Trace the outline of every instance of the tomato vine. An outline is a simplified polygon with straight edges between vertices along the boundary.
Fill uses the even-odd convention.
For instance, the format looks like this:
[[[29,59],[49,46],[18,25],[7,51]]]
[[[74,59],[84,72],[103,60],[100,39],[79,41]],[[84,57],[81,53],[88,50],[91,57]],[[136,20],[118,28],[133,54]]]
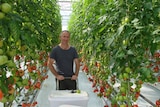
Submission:
[[[91,2],[87,2],[90,0],[80,0],[73,5],[73,14],[70,20],[69,28],[72,34],[72,42],[76,45],[79,50],[82,57],[82,60],[87,68],[87,74],[93,75],[92,79],[94,79],[94,84],[99,87],[108,85],[104,92],[98,93],[110,99],[113,105],[128,105],[130,106],[136,101],[140,94],[140,89],[143,83],[153,83],[157,82],[158,75],[159,69],[156,73],[153,69],[153,66],[147,67],[152,63],[154,54],[158,52],[159,54],[160,44],[160,40],[159,36],[160,34],[159,23],[160,19],[159,14],[160,14],[160,10],[159,6],[160,2],[156,0],[152,1],[144,0],[139,1],[133,0],[118,0],[120,1],[110,0],[105,1],[103,0],[94,0]],[[95,66],[96,62],[100,63],[100,67]],[[118,88],[113,88],[115,84],[119,84]],[[125,88],[125,91],[119,90],[119,89]],[[159,62],[159,57],[155,59]]]
[[[4,103],[4,106],[11,107],[14,101],[21,105],[23,105],[19,98],[22,100],[22,96],[28,97],[29,92],[31,96],[34,91],[41,88],[41,82],[47,78],[47,63],[48,53],[53,45],[57,44],[58,40],[58,36],[61,30],[61,21],[60,10],[56,0],[36,0],[32,1],[28,0],[0,0],[0,57],[0,89],[3,94],[3,98],[0,99],[0,102]],[[20,92],[23,90],[27,90],[26,93]],[[28,101],[25,103],[29,103],[29,99]]]

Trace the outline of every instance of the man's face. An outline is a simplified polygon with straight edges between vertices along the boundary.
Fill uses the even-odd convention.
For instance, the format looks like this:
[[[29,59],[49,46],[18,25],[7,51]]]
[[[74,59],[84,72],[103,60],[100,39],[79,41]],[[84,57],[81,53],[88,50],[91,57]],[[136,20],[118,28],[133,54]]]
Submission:
[[[68,43],[70,38],[70,34],[67,32],[63,32],[60,37],[61,42],[66,43]]]

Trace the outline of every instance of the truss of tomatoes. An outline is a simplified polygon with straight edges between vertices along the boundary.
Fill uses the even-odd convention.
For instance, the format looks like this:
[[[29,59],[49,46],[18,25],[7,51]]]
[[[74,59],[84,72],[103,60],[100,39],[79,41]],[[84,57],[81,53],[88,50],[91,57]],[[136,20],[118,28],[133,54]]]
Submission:
[[[157,78],[158,82],[160,82],[160,51],[156,51],[158,52],[155,52],[153,57],[151,58],[151,62],[149,66],[148,67],[152,69],[155,74],[155,75]]]

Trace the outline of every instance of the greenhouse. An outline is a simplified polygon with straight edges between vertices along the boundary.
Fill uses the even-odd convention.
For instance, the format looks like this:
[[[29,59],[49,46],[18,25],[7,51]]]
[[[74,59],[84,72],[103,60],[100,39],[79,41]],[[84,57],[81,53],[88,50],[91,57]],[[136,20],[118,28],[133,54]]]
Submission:
[[[160,107],[160,22],[160,0],[0,0],[0,107]]]

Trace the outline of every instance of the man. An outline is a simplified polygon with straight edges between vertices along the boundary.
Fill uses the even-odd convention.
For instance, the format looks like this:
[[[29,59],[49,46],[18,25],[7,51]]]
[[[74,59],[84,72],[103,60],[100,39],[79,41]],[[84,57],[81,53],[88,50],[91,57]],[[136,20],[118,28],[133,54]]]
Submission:
[[[60,35],[60,44],[53,48],[50,54],[50,57],[48,62],[48,66],[51,72],[53,73],[56,78],[57,86],[59,90],[75,90],[77,89],[77,85],[76,81],[78,77],[79,71],[80,66],[78,58],[78,54],[75,48],[71,46],[70,45],[69,43],[70,35],[69,31],[65,30],[66,31],[62,31]],[[75,70],[73,70],[73,66],[75,62]],[[53,65],[55,62],[56,68]]]

